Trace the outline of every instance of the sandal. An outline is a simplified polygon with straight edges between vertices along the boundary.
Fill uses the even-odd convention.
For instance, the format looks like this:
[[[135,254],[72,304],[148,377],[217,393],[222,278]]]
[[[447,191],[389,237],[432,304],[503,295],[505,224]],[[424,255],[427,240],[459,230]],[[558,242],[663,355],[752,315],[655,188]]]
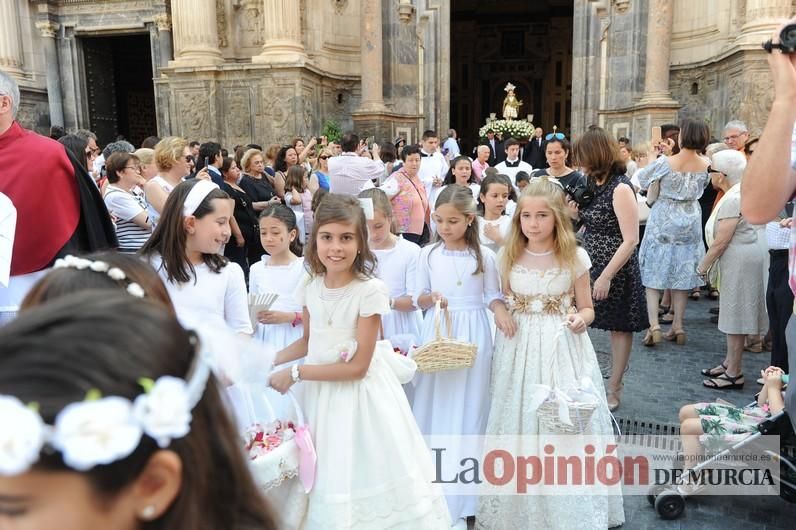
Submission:
[[[730,376],[725,372],[720,375],[707,380],[703,381],[703,386],[714,389],[722,390],[739,389],[743,388],[744,384],[743,377],[744,377],[742,373],[735,376]],[[729,384],[719,384],[718,381],[725,381]]]
[[[660,327],[653,328],[655,329],[649,328],[643,340],[643,344],[646,346],[651,347],[660,342],[663,338],[662,333]]]
[[[709,292],[708,297],[712,300],[717,300],[719,297],[719,292],[715,289],[711,289]]]
[[[671,306],[661,305],[663,304],[659,305],[658,314],[660,316],[662,316],[670,312]]]
[[[686,332],[682,330],[676,331],[672,328],[664,337],[667,341],[671,341],[676,342],[677,345],[685,345],[687,341],[687,337]]]
[[[690,293],[689,298],[693,300],[698,300],[701,298],[701,294],[699,290],[697,289],[698,290],[694,290]]]
[[[759,339],[755,340],[755,339],[750,340],[746,339],[744,347],[744,350],[753,353],[761,353],[763,350],[763,341]]]
[[[717,377],[721,375],[726,371],[727,367],[724,361],[718,366],[713,368],[703,369],[701,370],[701,374],[710,378]]]
[[[610,412],[614,411],[619,407],[621,400],[621,395],[623,388],[623,382],[617,390],[608,390],[608,387],[606,387],[606,402]]]

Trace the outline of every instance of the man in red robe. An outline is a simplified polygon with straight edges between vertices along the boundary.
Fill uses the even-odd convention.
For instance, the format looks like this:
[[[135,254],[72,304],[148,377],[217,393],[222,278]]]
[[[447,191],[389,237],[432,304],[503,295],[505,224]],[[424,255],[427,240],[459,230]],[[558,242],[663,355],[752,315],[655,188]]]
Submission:
[[[10,282],[7,288],[0,287],[0,311],[12,311],[30,287],[56,259],[70,253],[79,254],[117,246],[114,228],[99,192],[86,171],[67,151],[60,143],[22,128],[15,118],[20,102],[19,88],[13,78],[0,70],[0,192],[9,197],[17,211],[17,220],[11,259]]]

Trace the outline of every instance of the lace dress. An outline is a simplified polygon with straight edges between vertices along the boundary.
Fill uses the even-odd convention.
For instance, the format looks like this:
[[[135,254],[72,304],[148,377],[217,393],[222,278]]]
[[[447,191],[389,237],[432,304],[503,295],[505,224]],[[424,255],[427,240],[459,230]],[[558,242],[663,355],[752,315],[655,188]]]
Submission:
[[[645,290],[641,282],[638,253],[635,249],[633,254],[612,280],[608,297],[600,301],[594,301],[595,319],[590,327],[606,330],[632,332],[641,331],[649,327],[645,294]],[[595,197],[591,204],[580,212],[580,217],[586,227],[583,238],[583,245],[592,261],[591,278],[593,282],[599,277],[623,241],[619,223],[613,208],[613,193],[619,185],[633,186],[625,175],[615,175],[606,184],[596,187]]]
[[[542,429],[531,404],[533,393],[529,389],[538,384],[553,386],[552,364],[553,340],[559,331],[569,309],[574,305],[573,274],[567,269],[557,268],[552,256],[540,257],[525,254],[513,267],[508,279],[514,300],[509,302],[519,331],[509,340],[498,330],[492,364],[491,391],[492,401],[486,431],[487,435],[520,435],[529,437],[530,443],[522,448],[523,454],[543,456],[546,432]],[[493,530],[533,528],[556,529],[603,529],[624,523],[621,488],[618,484],[612,490],[580,492],[573,486],[571,495],[544,495],[543,486],[524,495],[482,495],[476,519],[476,529]],[[577,335],[565,330],[558,344],[560,359],[564,359],[562,348],[568,349],[585,361],[578,375],[589,377],[600,395],[604,394],[602,377],[592,345],[586,333]],[[588,431],[590,435],[613,435],[612,426],[607,407],[603,406],[594,411]],[[579,248],[574,273],[576,277],[586,273],[591,264],[585,251]],[[571,366],[565,361],[556,364],[560,381],[575,380]]]
[[[308,509],[302,530],[330,529],[393,530],[448,529],[450,522],[441,488],[433,483],[434,469],[430,454],[416,424],[401,385],[384,358],[374,354],[364,379],[347,381],[304,381],[299,390],[306,419],[312,433],[317,454],[316,480],[308,499]],[[296,301],[307,308],[310,315],[310,334],[306,364],[326,364],[341,362],[335,346],[356,337],[358,317],[389,314],[389,298],[384,283],[379,279],[355,280],[341,289],[327,289],[322,276],[316,276],[306,284],[302,283],[296,293]]]

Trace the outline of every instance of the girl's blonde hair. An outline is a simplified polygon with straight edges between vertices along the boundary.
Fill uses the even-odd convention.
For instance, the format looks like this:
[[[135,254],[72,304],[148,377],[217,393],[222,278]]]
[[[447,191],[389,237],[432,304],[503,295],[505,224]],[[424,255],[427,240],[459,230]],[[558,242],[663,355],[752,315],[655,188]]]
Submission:
[[[354,261],[353,266],[355,274],[361,278],[372,278],[375,268],[376,259],[368,244],[367,226],[364,212],[356,198],[348,195],[329,193],[324,196],[315,213],[311,237],[309,238],[305,251],[305,266],[312,275],[325,274],[326,268],[318,256],[317,247],[318,233],[323,226],[332,223],[343,223],[353,225],[359,251]]]
[[[332,157],[334,155],[333,154],[329,148],[323,148],[318,154],[313,167],[314,170],[318,170],[320,169],[321,159],[322,156]]]
[[[546,177],[542,177],[531,180],[521,194],[511,225],[511,230],[501,256],[500,263],[500,270],[505,292],[510,291],[508,279],[513,265],[519,260],[528,244],[528,239],[522,231],[521,226],[521,216],[524,202],[531,198],[544,199],[553,213],[554,221],[553,237],[554,241],[553,252],[559,267],[574,271],[577,257],[577,243],[569,215],[564,192],[560,185],[551,181]]]
[[[296,164],[287,171],[285,179],[285,191],[288,192],[295,189],[300,193],[304,193],[305,189],[303,180],[307,173],[306,169],[301,164]]]
[[[398,228],[394,218],[391,202],[384,191],[378,188],[370,188],[359,193],[358,198],[368,198],[372,200],[374,211],[378,211],[384,215],[390,223],[390,232],[398,236]]]
[[[484,272],[484,267],[479,234],[478,231],[478,221],[475,201],[470,188],[455,184],[450,184],[441,191],[435,203],[435,209],[439,209],[442,206],[448,204],[454,207],[458,212],[466,217],[471,215],[472,219],[465,232],[464,239],[470,251],[476,259],[476,268],[472,275],[476,275]],[[438,232],[434,233],[434,245],[429,254],[442,245],[443,241],[440,237]]]

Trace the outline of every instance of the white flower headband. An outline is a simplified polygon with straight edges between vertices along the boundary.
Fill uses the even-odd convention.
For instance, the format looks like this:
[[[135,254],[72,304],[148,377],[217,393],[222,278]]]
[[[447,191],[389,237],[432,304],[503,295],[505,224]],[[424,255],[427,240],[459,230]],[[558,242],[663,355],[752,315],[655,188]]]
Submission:
[[[26,405],[14,396],[0,396],[0,424],[9,428],[0,429],[0,476],[11,476],[23,473],[36,463],[43,449],[49,447],[61,453],[64,463],[75,471],[87,471],[98,465],[108,464],[128,457],[139,445],[143,434],[150,436],[162,448],[168,447],[172,440],[182,438],[189,433],[193,409],[202,397],[211,370],[205,358],[206,353],[203,349],[195,355],[193,367],[186,380],[171,376],[163,376],[154,381],[144,378],[138,380],[145,392],[132,400],[119,396],[100,397],[98,390],[90,391],[85,401],[69,404],[58,413],[53,426],[45,424],[38,412],[37,404]],[[196,338],[192,336],[192,344],[196,346]]]
[[[53,267],[54,269],[65,268],[71,268],[81,270],[90,270],[96,272],[105,274],[112,279],[116,281],[126,281],[127,277],[124,271],[117,267],[112,267],[107,263],[99,260],[95,261],[77,257],[72,255],[68,255],[64,258],[60,258],[56,260]],[[141,286],[135,282],[129,282],[126,289],[129,294],[138,298],[144,298],[145,292]]]

